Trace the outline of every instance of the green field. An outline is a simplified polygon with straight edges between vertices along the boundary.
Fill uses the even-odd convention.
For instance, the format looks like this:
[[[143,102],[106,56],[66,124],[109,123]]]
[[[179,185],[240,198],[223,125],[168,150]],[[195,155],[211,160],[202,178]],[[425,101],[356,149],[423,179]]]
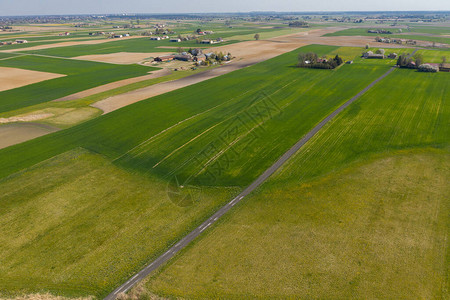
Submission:
[[[74,127],[11,147],[0,150],[0,188],[1,198],[0,219],[6,226],[1,226],[0,257],[6,257],[0,268],[0,293],[10,295],[19,293],[50,292],[67,296],[104,296],[199,223],[216,208],[234,196],[241,187],[251,181],[326,115],[388,69],[387,64],[361,60],[334,70],[316,70],[295,68],[298,50],[257,65],[132,105]],[[217,173],[214,180],[203,173],[199,179],[204,185],[199,196],[185,201],[167,197],[168,181],[176,174],[179,178],[195,175],[198,170],[186,168],[189,158],[205,148],[208,141],[223,139],[236,147],[247,147],[223,173]],[[209,173],[217,172],[217,165],[205,163],[231,153],[229,145],[217,145],[222,148],[202,159]],[[261,107],[261,99],[269,99],[276,110],[258,115],[251,109]],[[324,46],[308,46],[300,50],[325,54],[335,51],[338,47]],[[232,140],[233,135],[223,136],[224,129],[234,125],[237,120],[241,121],[238,131],[239,138]],[[159,168],[151,167],[169,154],[171,154]],[[180,170],[176,167],[184,164],[185,168]],[[268,71],[277,75],[268,77]]]
[[[92,104],[103,99],[153,85],[159,83],[183,78],[203,71],[212,67],[204,67],[194,70],[178,71],[168,75],[156,78],[133,83],[106,91],[75,100],[45,102],[2,113],[0,113],[0,118],[5,118],[22,115],[39,114],[52,114],[53,116],[45,119],[39,120],[39,124],[44,124],[63,129],[79,124],[102,114],[102,110],[89,106]]]
[[[241,299],[246,298],[329,298],[332,294],[336,299],[359,298],[393,298],[400,299],[413,298],[442,299],[448,296],[448,247],[447,238],[449,231],[448,213],[450,206],[448,180],[450,174],[449,153],[450,117],[448,73],[424,74],[409,70],[396,70],[330,123],[299,151],[275,176],[215,227],[147,281],[146,286],[150,293],[168,297]]]
[[[141,102],[67,130],[60,132],[0,151],[0,178],[78,146],[103,154],[112,159],[121,158],[116,162],[124,167],[146,173],[156,174],[163,177],[177,169],[177,175],[187,178],[197,172],[199,167],[204,166],[211,170],[233,153],[244,153],[235,157],[226,171],[220,174],[220,180],[210,181],[205,169],[197,177],[206,185],[237,185],[242,186],[250,182],[322,118],[391,67],[382,62],[358,60],[352,65],[345,65],[333,71],[299,69],[292,66],[296,63],[298,50],[272,60],[182,89]],[[188,160],[205,149],[206,141],[217,141],[217,148],[199,161]],[[230,135],[225,142],[234,147],[224,146],[220,140],[227,127],[239,123],[237,136]],[[329,46],[307,46],[302,51],[315,50],[324,54],[337,48]],[[257,108],[266,110],[265,115],[252,117]],[[250,142],[254,143],[251,151],[241,151]],[[267,78],[267,71],[277,74]],[[164,162],[152,168],[164,158]],[[178,168],[182,162],[186,162],[182,168]],[[171,129],[158,134],[169,127]]]
[[[323,35],[325,36],[380,36],[394,38],[409,39],[426,41],[439,43],[450,44],[450,37],[444,37],[429,35],[417,35],[409,34],[405,29],[402,34],[399,34],[397,29],[388,28],[385,30],[391,30],[394,34],[388,34],[368,33],[367,31],[372,28],[352,28],[330,33]]]
[[[430,34],[437,35],[449,35],[450,33],[450,27],[440,26],[425,26],[409,25],[407,31],[404,32],[413,32]]]
[[[101,296],[106,294],[140,268],[145,263],[164,251],[190,228],[197,225],[215,209],[234,195],[234,189],[204,189],[195,206],[182,207],[170,201],[166,193],[167,183],[127,172],[113,165],[102,156],[80,149],[74,149],[12,176],[5,180],[0,180],[0,258],[0,297],[24,293],[50,292],[54,294],[72,297],[92,295]]]
[[[53,100],[78,92],[112,82],[133,77],[141,76],[157,69],[138,65],[119,65],[76,60],[30,55],[24,55],[4,60],[0,60],[0,67],[7,67],[63,74],[67,76],[41,82],[10,90],[0,92],[0,113],[9,111]]]
[[[442,58],[445,57],[447,62],[450,61],[450,51],[448,50],[418,50],[417,54],[422,54],[424,62],[429,63],[442,63]]]
[[[15,56],[16,56],[16,54],[10,53],[4,53],[0,52],[0,60],[8,58]]]

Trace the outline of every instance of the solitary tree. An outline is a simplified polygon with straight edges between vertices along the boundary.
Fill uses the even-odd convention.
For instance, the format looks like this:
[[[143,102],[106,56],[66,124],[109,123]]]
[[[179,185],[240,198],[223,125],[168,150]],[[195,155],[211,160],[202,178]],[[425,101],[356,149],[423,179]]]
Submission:
[[[423,56],[420,54],[415,54],[414,56],[416,67],[421,66],[419,65],[423,64]]]
[[[442,68],[446,62],[446,57],[444,56],[442,56],[442,61],[440,65]]]
[[[369,49],[369,44],[366,44],[365,48],[366,50]]]
[[[256,33],[254,36],[255,40],[259,40],[260,38],[260,34]]]

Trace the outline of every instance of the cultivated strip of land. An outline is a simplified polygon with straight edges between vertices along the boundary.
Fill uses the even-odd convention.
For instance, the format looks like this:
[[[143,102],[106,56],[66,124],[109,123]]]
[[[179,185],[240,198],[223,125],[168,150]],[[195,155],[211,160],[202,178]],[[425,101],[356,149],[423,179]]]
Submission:
[[[357,94],[334,111],[319,123],[292,147],[285,153],[270,167],[251,184],[246,188],[237,196],[210,217],[199,226],[183,238],[163,254],[156,259],[122,285],[116,289],[105,298],[105,300],[112,300],[116,298],[119,293],[124,293],[148,276],[152,272],[168,261],[195,239],[203,232],[229,211],[233,207],[262,184],[273,174],[303,146],[332,119],[364,94],[377,83],[383,79],[397,68],[393,67],[371,83]]]

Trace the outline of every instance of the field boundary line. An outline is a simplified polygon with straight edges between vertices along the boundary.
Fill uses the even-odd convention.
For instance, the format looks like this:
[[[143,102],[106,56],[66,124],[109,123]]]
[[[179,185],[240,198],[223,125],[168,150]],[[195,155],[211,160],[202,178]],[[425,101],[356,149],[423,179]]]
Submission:
[[[389,70],[373,81],[367,86],[332,112],[315,126],[294,145],[287,151],[270,167],[265,171],[254,181],[232,200],[218,210],[198,227],[194,229],[161,255],[151,262],[127,281],[104,298],[106,300],[114,300],[119,293],[125,293],[135,285],[146,278],[150,274],[173,257],[199,236],[208,228],[215,223],[245,197],[251,193],[261,185],[293,156],[310,140],[328,123],[335,117],[363,95],[375,85],[386,77],[398,67],[393,65]],[[414,55],[416,49],[410,56]]]

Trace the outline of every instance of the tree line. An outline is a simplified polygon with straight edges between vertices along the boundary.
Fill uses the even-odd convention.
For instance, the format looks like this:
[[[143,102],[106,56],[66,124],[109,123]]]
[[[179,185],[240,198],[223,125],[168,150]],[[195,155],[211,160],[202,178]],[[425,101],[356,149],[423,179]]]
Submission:
[[[321,59],[316,53],[312,52],[307,52],[309,53],[299,53],[298,58],[298,67],[307,68],[329,69],[333,69],[342,64],[343,63],[343,59],[337,55],[333,58],[329,59],[325,56],[324,55]]]

